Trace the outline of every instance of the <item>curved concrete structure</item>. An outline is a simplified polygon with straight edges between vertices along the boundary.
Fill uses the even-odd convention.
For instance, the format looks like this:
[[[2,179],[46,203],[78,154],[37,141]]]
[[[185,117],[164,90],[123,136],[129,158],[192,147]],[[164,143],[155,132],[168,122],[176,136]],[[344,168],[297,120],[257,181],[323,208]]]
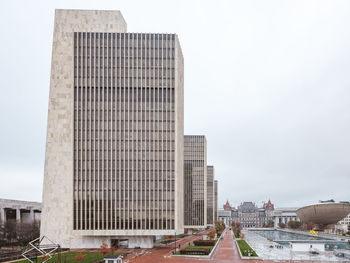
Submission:
[[[313,223],[321,225],[335,224],[336,223],[345,217],[350,213],[350,203],[321,203],[319,204],[311,205],[300,208],[296,211],[297,215],[303,222],[308,223]]]

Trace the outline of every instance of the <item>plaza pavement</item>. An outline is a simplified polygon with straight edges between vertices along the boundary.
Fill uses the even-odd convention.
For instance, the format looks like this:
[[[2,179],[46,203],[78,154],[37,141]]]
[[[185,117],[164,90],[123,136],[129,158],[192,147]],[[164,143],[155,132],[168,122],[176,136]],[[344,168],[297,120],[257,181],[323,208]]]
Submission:
[[[194,262],[207,263],[211,263],[215,262],[222,263],[243,262],[248,263],[274,263],[277,261],[256,260],[241,260],[240,256],[235,244],[234,244],[232,231],[226,230],[223,234],[223,238],[211,258],[212,259],[204,259],[190,258],[170,256],[174,247],[169,246],[164,248],[156,248],[145,251],[143,254],[138,256],[134,258],[127,258],[125,262],[132,263],[183,263],[181,262],[188,263]],[[179,241],[182,247],[186,246],[188,243],[200,238],[204,234],[208,232],[204,232],[200,235],[187,237],[180,240]],[[291,261],[294,262],[304,262],[311,263],[312,261]],[[290,261],[278,261],[279,263],[288,262],[292,262]],[[324,262],[318,261],[313,261],[319,263],[323,263]]]

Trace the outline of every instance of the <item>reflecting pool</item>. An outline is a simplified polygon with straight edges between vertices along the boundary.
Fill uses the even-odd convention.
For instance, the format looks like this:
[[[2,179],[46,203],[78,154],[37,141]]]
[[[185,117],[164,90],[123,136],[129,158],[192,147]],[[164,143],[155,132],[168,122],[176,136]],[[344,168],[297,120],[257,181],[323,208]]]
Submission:
[[[277,241],[283,241],[302,240],[327,240],[329,239],[317,236],[312,236],[305,234],[288,232],[280,230],[249,230],[264,237],[270,240]]]

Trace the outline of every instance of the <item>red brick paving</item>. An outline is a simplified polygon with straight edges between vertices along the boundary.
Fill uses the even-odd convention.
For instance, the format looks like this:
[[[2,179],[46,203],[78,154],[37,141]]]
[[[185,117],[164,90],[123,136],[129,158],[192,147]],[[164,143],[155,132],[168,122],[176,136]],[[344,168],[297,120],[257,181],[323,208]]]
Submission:
[[[157,248],[146,250],[145,254],[132,259],[128,259],[128,263],[168,263],[180,263],[184,262],[189,263],[193,262],[208,263],[216,262],[223,263],[241,262],[250,263],[260,263],[264,262],[269,263],[276,262],[276,261],[248,260],[241,260],[237,249],[234,243],[232,231],[226,231],[223,235],[222,239],[216,250],[210,259],[204,259],[190,258],[170,256],[173,249],[169,247],[163,248]],[[200,237],[201,235],[196,236],[191,236],[180,240],[180,242],[183,246],[192,241]],[[312,261],[304,261],[310,263]],[[323,262],[317,261],[317,263],[321,263]],[[283,263],[283,261],[277,261],[279,262]],[[286,263],[291,261],[285,261]],[[166,256],[166,258],[163,257]]]

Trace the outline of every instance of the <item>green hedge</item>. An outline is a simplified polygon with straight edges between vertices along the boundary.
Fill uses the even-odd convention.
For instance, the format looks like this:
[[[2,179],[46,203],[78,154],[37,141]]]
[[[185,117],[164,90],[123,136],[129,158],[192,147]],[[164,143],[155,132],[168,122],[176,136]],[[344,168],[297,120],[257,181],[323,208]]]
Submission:
[[[254,250],[249,246],[245,240],[238,240],[236,241],[240,249],[242,256],[248,257],[248,251],[253,252],[252,256],[258,257],[256,256],[258,256]]]
[[[208,248],[185,248],[187,249],[182,249],[180,250],[180,254],[193,255],[208,255],[210,253],[210,249]]]
[[[193,244],[196,246],[214,246],[216,242],[215,240],[196,240],[192,242],[194,243]]]

